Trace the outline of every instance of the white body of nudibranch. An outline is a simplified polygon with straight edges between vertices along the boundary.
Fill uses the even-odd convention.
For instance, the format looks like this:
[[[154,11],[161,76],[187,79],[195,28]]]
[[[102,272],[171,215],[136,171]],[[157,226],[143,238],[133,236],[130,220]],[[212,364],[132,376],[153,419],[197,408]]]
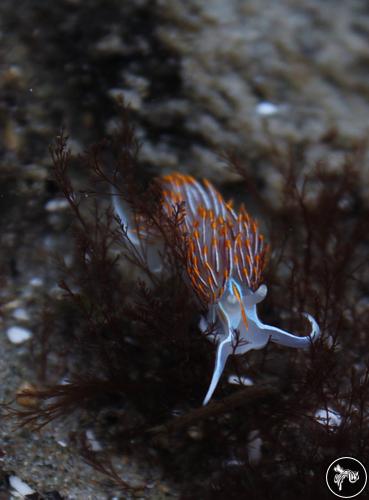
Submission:
[[[254,349],[261,349],[270,341],[284,346],[296,348],[307,348],[320,334],[319,326],[311,315],[304,313],[311,325],[311,331],[308,336],[300,337],[275,327],[263,324],[257,315],[257,304],[263,300],[267,293],[267,287],[261,283],[262,272],[265,266],[266,249],[263,237],[259,232],[256,222],[251,218],[243,206],[237,214],[232,207],[208,181],[204,180],[203,185],[190,176],[175,173],[161,178],[163,190],[163,209],[170,215],[177,204],[185,202],[184,222],[180,229],[187,246],[187,271],[191,288],[208,309],[207,315],[200,320],[199,328],[204,333],[215,327],[214,337],[217,343],[215,366],[211,382],[203,403],[207,404],[215,390],[230,354],[239,355]],[[123,224],[128,226],[128,235],[137,247],[145,240],[135,233],[129,231],[130,221],[119,202],[118,198],[114,196],[114,207]],[[152,260],[156,262],[156,269],[159,270],[157,255]]]

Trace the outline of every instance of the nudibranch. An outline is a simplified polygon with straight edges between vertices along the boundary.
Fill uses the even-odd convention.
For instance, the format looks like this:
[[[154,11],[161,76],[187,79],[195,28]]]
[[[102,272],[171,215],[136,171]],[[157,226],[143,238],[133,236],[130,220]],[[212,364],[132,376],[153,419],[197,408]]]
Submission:
[[[319,337],[320,331],[318,324],[310,314],[304,313],[311,326],[310,334],[303,337],[297,336],[281,329],[262,323],[258,316],[256,305],[266,298],[267,288],[262,282],[262,275],[266,261],[267,247],[256,223],[242,205],[238,213],[234,210],[231,203],[224,200],[222,196],[209,181],[203,180],[202,184],[189,175],[175,173],[161,178],[163,209],[169,216],[178,204],[184,203],[184,218],[179,230],[186,246],[188,284],[207,309],[206,317],[202,317],[199,324],[200,332],[205,333],[214,329],[213,337],[217,344],[215,364],[211,382],[203,403],[205,405],[209,402],[216,388],[229,356],[243,354],[253,349],[261,349],[270,341],[284,346],[296,348],[307,348]],[[128,235],[136,246],[147,240],[146,235],[130,229],[130,219],[120,203],[118,197],[114,196],[114,207],[123,224],[128,226]]]

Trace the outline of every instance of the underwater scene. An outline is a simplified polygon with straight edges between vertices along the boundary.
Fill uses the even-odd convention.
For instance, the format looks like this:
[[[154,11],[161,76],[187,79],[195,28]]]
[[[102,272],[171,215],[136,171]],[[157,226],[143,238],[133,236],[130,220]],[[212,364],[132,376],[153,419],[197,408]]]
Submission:
[[[1,0],[0,13],[0,500],[165,500],[298,500],[367,497],[369,460],[369,4],[361,0],[283,0],[276,2],[265,0],[53,0]]]

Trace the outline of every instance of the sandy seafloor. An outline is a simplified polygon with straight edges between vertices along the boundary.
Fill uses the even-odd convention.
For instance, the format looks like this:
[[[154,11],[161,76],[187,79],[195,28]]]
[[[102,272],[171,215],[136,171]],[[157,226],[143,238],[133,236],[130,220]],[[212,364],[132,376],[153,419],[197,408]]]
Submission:
[[[28,341],[18,345],[10,342],[5,332],[12,326],[22,326],[34,333],[39,327],[38,304],[50,294],[57,294],[56,277],[50,252],[68,253],[70,249],[62,205],[50,203],[56,196],[49,179],[51,161],[47,147],[62,123],[66,126],[73,151],[78,153],[113,129],[116,119],[115,98],[121,94],[131,103],[142,148],[141,157],[153,176],[179,169],[197,176],[206,176],[231,191],[238,179],[219,158],[219,151],[231,147],[250,161],[258,161],[258,175],[264,177],[263,196],[272,196],[278,204],[278,180],[272,175],[263,153],[266,141],[265,125],[276,140],[297,143],[303,139],[313,142],[334,130],[344,150],[367,136],[369,121],[369,6],[365,0],[280,0],[213,0],[104,1],[94,0],[18,1],[2,0],[0,7],[0,140],[1,270],[2,274],[0,332],[0,400],[9,401],[19,387],[35,379],[35,369],[29,362]],[[69,429],[84,424],[71,418],[67,421],[53,423],[40,433],[15,428],[12,421],[0,420],[0,499],[11,498],[8,477],[14,474],[42,495],[53,491],[68,499],[97,499],[120,498],[119,491],[82,461],[68,441]],[[148,482],[141,498],[176,498],[176,488],[165,481],[159,470],[146,470],[126,457],[116,457],[115,463],[122,477],[132,482]],[[342,158],[342,151],[310,146],[310,160],[327,157],[333,164]],[[368,162],[361,167],[363,182],[368,184]]]

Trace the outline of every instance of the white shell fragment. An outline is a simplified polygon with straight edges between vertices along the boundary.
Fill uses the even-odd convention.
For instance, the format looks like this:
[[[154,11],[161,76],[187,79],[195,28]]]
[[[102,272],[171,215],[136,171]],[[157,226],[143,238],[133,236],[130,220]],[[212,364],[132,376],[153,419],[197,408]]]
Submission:
[[[268,102],[264,101],[266,102],[260,102],[256,107],[256,112],[261,116],[270,116],[276,114],[278,111],[278,107],[272,103]]]
[[[11,343],[16,344],[20,344],[28,340],[32,337],[32,332],[28,329],[21,327],[17,326],[13,326],[13,327],[8,328],[6,333],[8,338]]]
[[[13,495],[19,498],[23,498],[27,495],[31,495],[37,492],[34,490],[18,477],[14,475],[10,475],[12,476],[9,476],[9,482],[12,489],[14,490]]]
[[[325,426],[337,427],[340,426],[340,425],[342,421],[342,417],[338,412],[334,410],[329,407],[325,408],[318,409],[315,413],[315,419],[321,424]]]
[[[43,281],[42,278],[38,277],[33,277],[29,282],[31,286],[35,287],[39,287],[43,285]]]
[[[45,210],[49,212],[55,212],[67,209],[69,206],[68,200],[64,199],[50,199],[45,205]]]
[[[252,386],[254,385],[254,383],[251,378],[244,376],[230,375],[228,378],[228,383],[233,385]]]
[[[86,429],[86,438],[88,443],[91,450],[95,452],[98,452],[103,450],[103,448],[99,441],[97,439],[92,429],[88,429],[87,431]]]

